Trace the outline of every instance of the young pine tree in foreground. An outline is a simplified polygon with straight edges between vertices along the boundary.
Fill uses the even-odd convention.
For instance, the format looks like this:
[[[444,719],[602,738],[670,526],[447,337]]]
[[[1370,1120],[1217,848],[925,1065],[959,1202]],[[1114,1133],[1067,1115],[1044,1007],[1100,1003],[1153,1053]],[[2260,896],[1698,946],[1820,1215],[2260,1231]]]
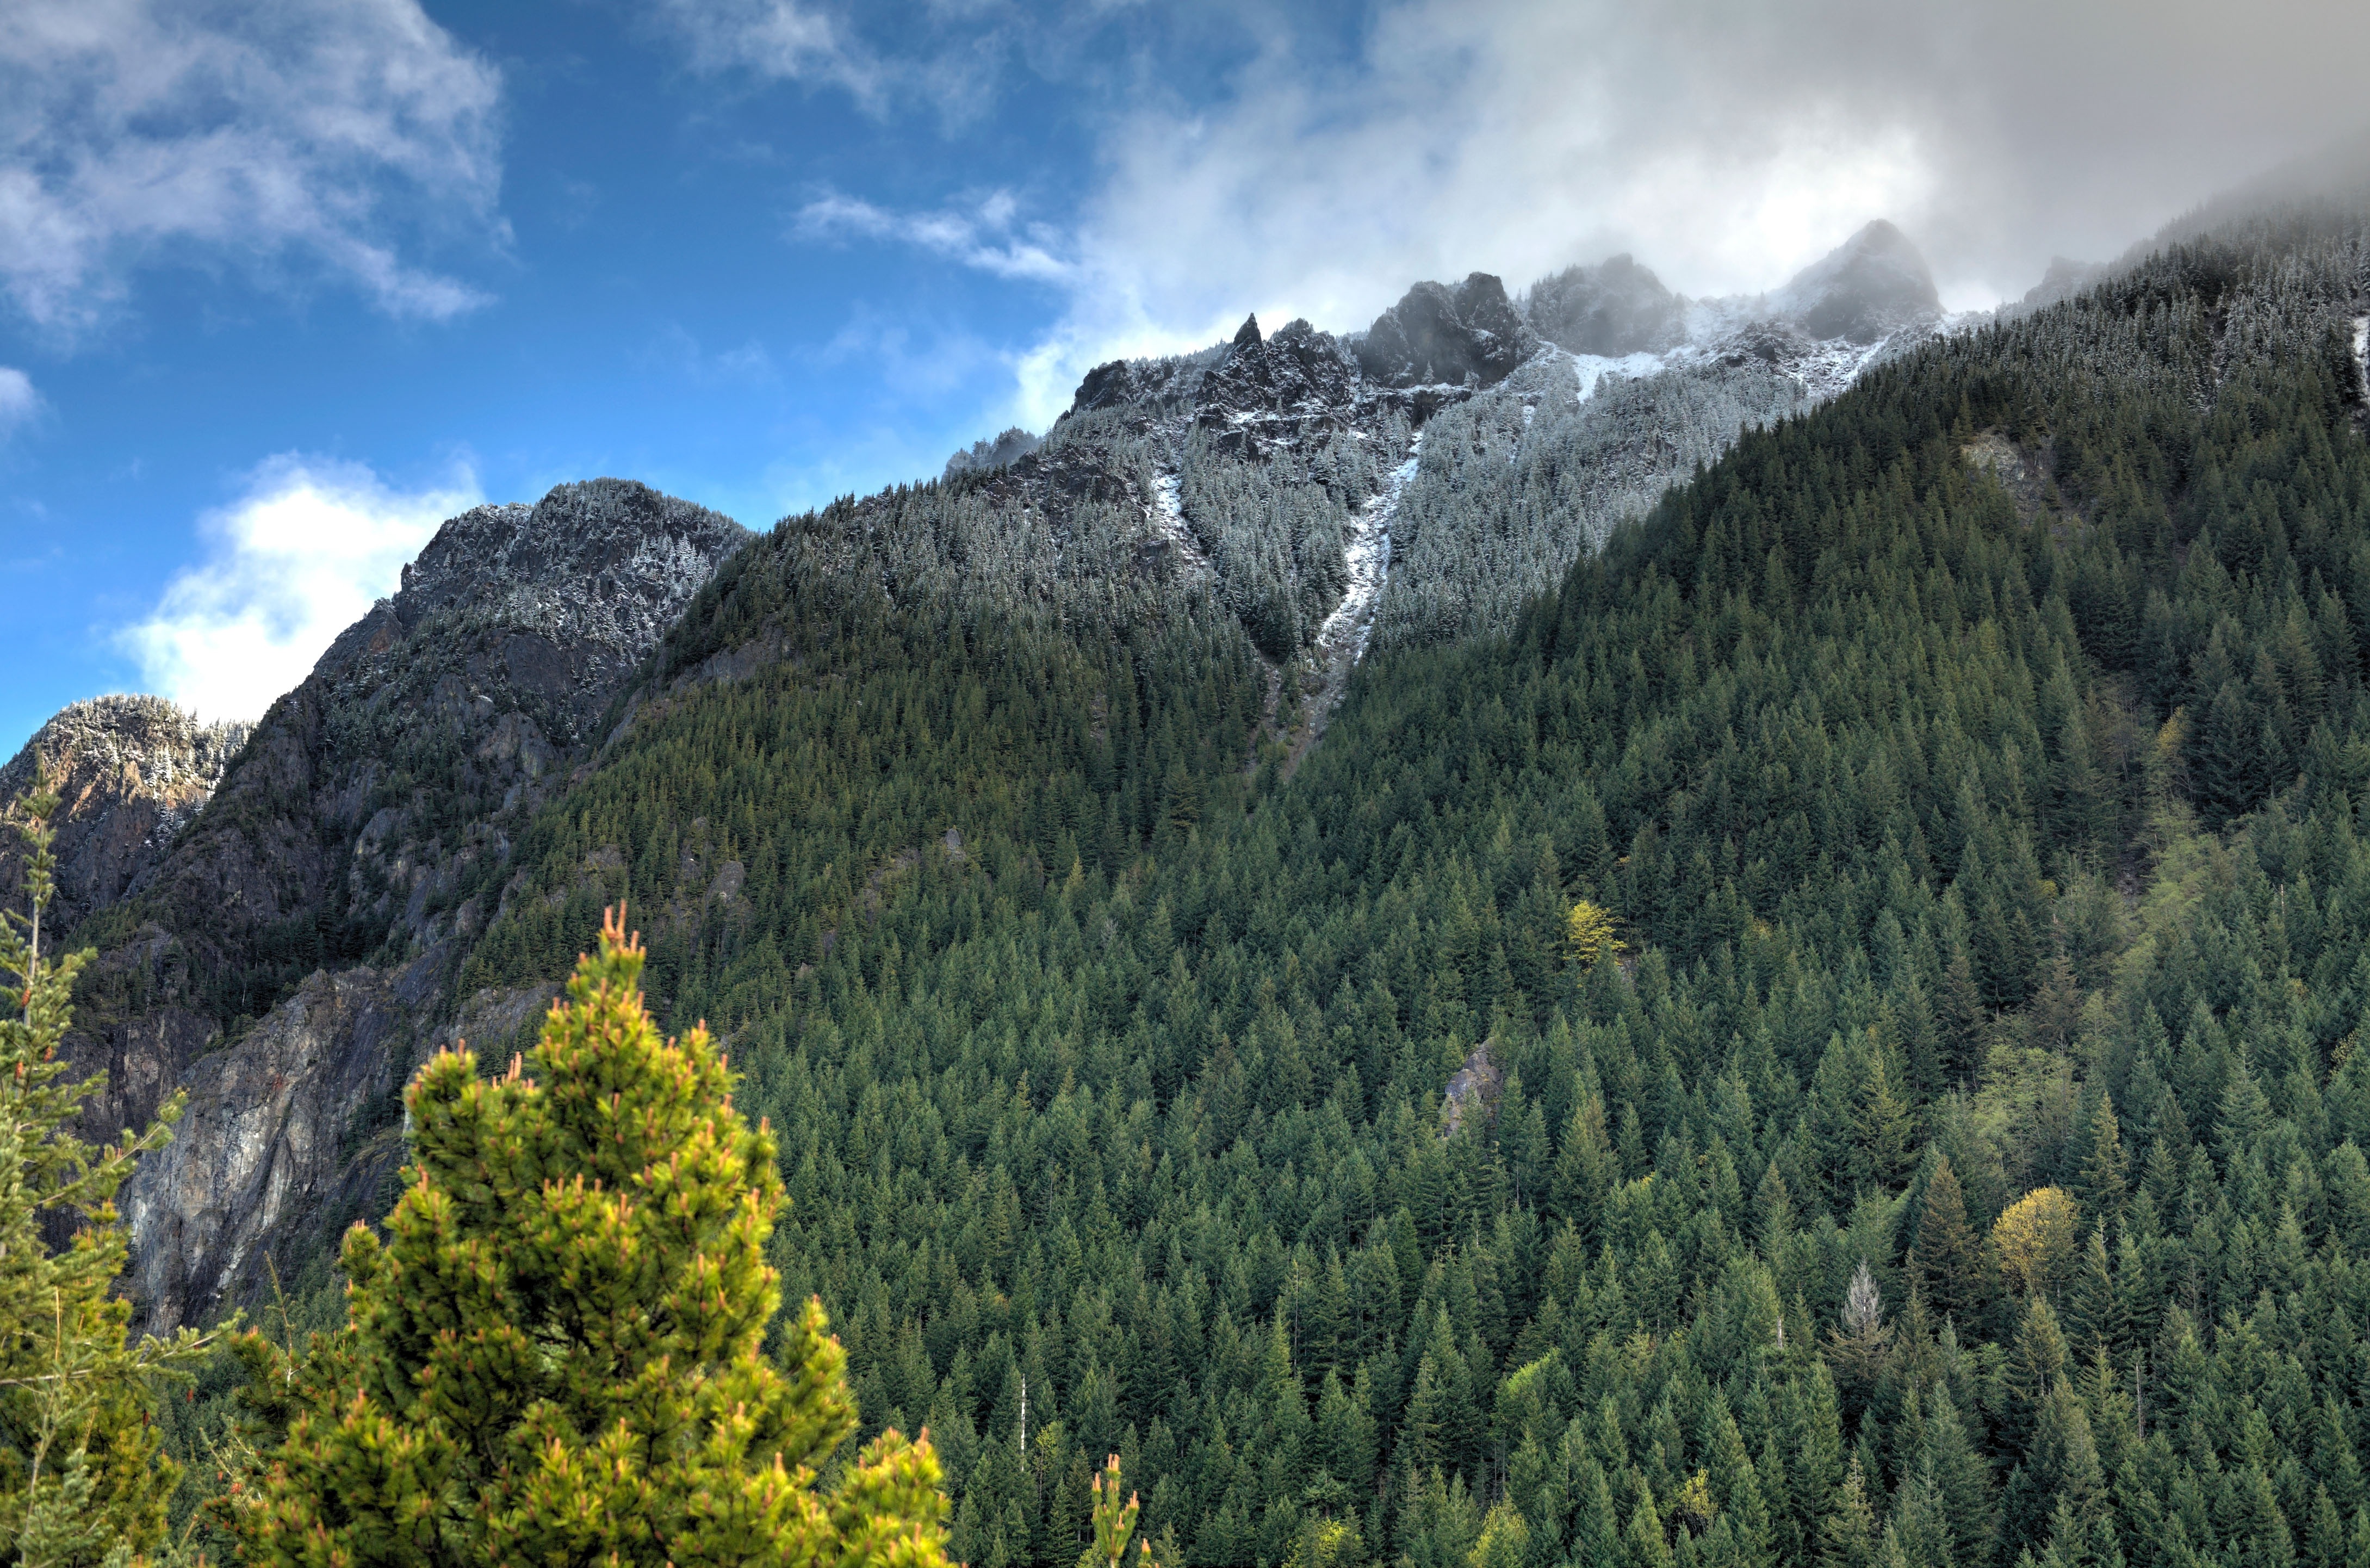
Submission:
[[[162,1455],[151,1416],[153,1375],[195,1363],[206,1342],[186,1330],[173,1339],[125,1343],[129,1304],[109,1295],[125,1260],[125,1244],[112,1200],[139,1155],[162,1144],[181,1103],[177,1096],[145,1134],[95,1152],[68,1129],[105,1077],[72,1082],[56,1051],[69,1026],[74,979],[86,953],[53,962],[41,955],[41,919],[53,890],[52,793],[41,789],[17,803],[15,826],[25,841],[27,909],[0,915],[0,974],[8,976],[0,1021],[0,1562],[52,1565],[121,1563],[160,1544],[178,1467]],[[44,1219],[70,1216],[81,1223],[63,1251],[46,1244]]]
[[[760,1349],[780,1293],[764,1248],[783,1197],[772,1137],[732,1110],[731,1074],[702,1027],[677,1042],[662,1040],[636,986],[645,953],[614,917],[550,1014],[533,1058],[488,1081],[468,1052],[441,1052],[409,1089],[413,1159],[384,1242],[359,1226],[346,1239],[351,1325],[294,1367],[252,1336],[244,1345],[265,1389],[293,1388],[285,1444],[235,1522],[248,1562],[292,1565],[539,1563],[890,1565],[944,1568],[938,1464],[928,1444],[885,1432],[823,1489],[817,1472],[857,1424],[839,1347],[815,1302],[788,1327],[785,1374]]]

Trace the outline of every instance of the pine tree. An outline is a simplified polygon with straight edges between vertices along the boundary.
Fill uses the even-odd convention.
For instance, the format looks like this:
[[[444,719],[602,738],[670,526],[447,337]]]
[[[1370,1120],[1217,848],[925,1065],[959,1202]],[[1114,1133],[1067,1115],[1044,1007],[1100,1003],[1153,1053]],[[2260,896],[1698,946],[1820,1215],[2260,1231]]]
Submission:
[[[2111,1097],[2102,1089],[2100,1092],[2088,1128],[2088,1147],[2081,1165],[2080,1195],[2085,1210],[2101,1221],[2121,1216],[2125,1195],[2128,1164]]]
[[[1852,1116],[1853,1175],[1887,1191],[1894,1189],[1916,1161],[1916,1128],[1910,1105],[1901,1091],[1887,1049],[1871,1037],[1863,1047],[1864,1066],[1856,1091]]]
[[[1837,1512],[1844,1505],[1847,1469],[1836,1390],[1824,1363],[1812,1358],[1807,1374],[1788,1390],[1791,1407],[1789,1470],[1792,1485],[1791,1510],[1806,1552],[1823,1551]]]
[[[1963,1191],[1947,1156],[1939,1156],[1927,1186],[1918,1226],[1914,1262],[1925,1299],[1931,1310],[1941,1317],[1968,1314],[1979,1302],[1982,1245],[1968,1220]]]
[[[2130,1329],[2123,1294],[2115,1281],[2101,1226],[2092,1229],[2067,1294],[2066,1326],[2072,1331],[2074,1345],[2086,1360],[2097,1350],[2118,1359]]]
[[[1821,1562],[1828,1568],[1870,1568],[1878,1548],[1879,1524],[1860,1460],[1855,1455],[1841,1488],[1837,1502],[1822,1532]]]
[[[760,1351],[779,1292],[764,1248],[783,1195],[770,1132],[749,1129],[731,1104],[732,1077],[703,1028],[662,1041],[636,988],[645,953],[613,916],[547,1020],[534,1058],[486,1081],[467,1051],[440,1052],[409,1090],[413,1158],[384,1244],[360,1226],[346,1238],[350,1323],[300,1368],[275,1364],[271,1348],[251,1336],[244,1349],[259,1369],[298,1382],[304,1395],[259,1495],[235,1515],[247,1562],[270,1564],[601,1562],[627,1565],[837,1562],[935,1568],[944,1563],[938,1462],[928,1444],[884,1432],[822,1490],[816,1473],[856,1425],[840,1350],[814,1301],[788,1326],[785,1374]]]
[[[184,1370],[203,1355],[212,1338],[184,1329],[169,1339],[125,1343],[131,1303],[111,1295],[127,1251],[112,1199],[141,1155],[162,1146],[182,1103],[177,1094],[144,1134],[96,1152],[70,1130],[86,1099],[104,1087],[104,1075],[75,1081],[57,1053],[70,1025],[75,981],[89,955],[43,956],[41,920],[55,891],[54,792],[42,786],[16,803],[10,815],[24,844],[27,908],[0,913],[0,964],[12,1016],[0,1017],[0,1540],[12,1544],[11,1560],[30,1563],[117,1563],[159,1545],[179,1467],[162,1454],[152,1415],[155,1374]],[[43,1232],[52,1216],[75,1224],[71,1243],[53,1251]]]
[[[2028,1301],[2008,1355],[2006,1370],[2009,1400],[2000,1427],[2003,1440],[2010,1449],[2020,1450],[2028,1445],[2040,1412],[2067,1366],[2066,1349],[2059,1321],[2045,1297],[2036,1295]]]
[[[1950,1538],[1951,1560],[1962,1564],[1989,1562],[1996,1516],[1992,1469],[1963,1425],[1947,1389],[1936,1389],[1919,1463],[1929,1466]]]
[[[1826,1354],[1841,1382],[1857,1396],[1862,1396],[1886,1366],[1893,1330],[1882,1321],[1881,1295],[1868,1261],[1863,1258],[1853,1272],[1836,1326],[1830,1330]]]
[[[1078,1568],[1125,1568],[1129,1561],[1127,1550],[1142,1508],[1137,1495],[1131,1492],[1123,1504],[1120,1500],[1122,1470],[1118,1454],[1109,1455],[1102,1470],[1092,1478],[1090,1515],[1091,1542],[1079,1560]],[[1139,1539],[1135,1540],[1141,1568],[1156,1568],[1151,1541]],[[1308,1568],[1319,1568],[1314,1561]]]
[[[1583,1239],[1593,1239],[1598,1234],[1605,1198],[1611,1189],[1616,1174],[1616,1155],[1607,1133],[1603,1098],[1591,1094],[1574,1111],[1554,1161],[1550,1180],[1550,1194],[1554,1214],[1576,1226]]]

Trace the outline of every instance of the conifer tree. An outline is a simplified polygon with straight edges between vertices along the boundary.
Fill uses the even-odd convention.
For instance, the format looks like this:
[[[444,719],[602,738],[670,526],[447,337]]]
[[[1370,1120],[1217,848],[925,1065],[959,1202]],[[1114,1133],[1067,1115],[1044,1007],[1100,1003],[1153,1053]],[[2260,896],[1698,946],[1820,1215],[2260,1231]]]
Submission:
[[[1992,1470],[1962,1423],[1946,1388],[1936,1389],[1919,1461],[1922,1466],[1930,1466],[1944,1523],[1949,1534],[1951,1561],[1976,1563],[1987,1560],[1996,1517]]]
[[[110,1294],[127,1253],[113,1199],[140,1155],[163,1145],[182,1104],[177,1094],[145,1132],[95,1152],[70,1130],[86,1098],[104,1087],[104,1074],[75,1081],[57,1054],[71,1021],[73,985],[88,954],[44,957],[41,921],[56,887],[52,817],[59,800],[45,784],[17,802],[10,815],[24,845],[26,909],[0,914],[0,974],[6,974],[6,1016],[0,1016],[0,1560],[29,1563],[118,1563],[159,1545],[178,1467],[163,1454],[151,1419],[154,1375],[194,1365],[212,1339],[191,1332],[126,1344],[130,1303]],[[44,1221],[54,1216],[75,1224],[71,1242],[54,1251],[44,1236]]]
[[[1968,1312],[1977,1304],[1981,1265],[1980,1242],[1968,1220],[1963,1191],[1947,1156],[1939,1156],[1926,1190],[1916,1242],[1914,1263],[1925,1299],[1935,1313],[1943,1317]]]
[[[2110,1095],[2101,1090],[2088,1126],[2088,1148],[2082,1161],[2080,1197],[2087,1211],[2102,1219],[2120,1216],[2125,1197],[2128,1161],[2121,1140],[2120,1124]]]
[[[1837,1325],[1830,1330],[1826,1353],[1840,1379],[1857,1394],[1862,1394],[1884,1369],[1893,1331],[1882,1321],[1881,1294],[1867,1259],[1861,1259],[1851,1277]]]
[[[749,1128],[731,1106],[732,1076],[704,1029],[662,1040],[636,987],[645,951],[614,915],[549,1016],[534,1055],[488,1081],[466,1050],[440,1052],[409,1089],[413,1158],[384,1244],[359,1225],[345,1240],[351,1321],[300,1369],[271,1364],[271,1347],[250,1336],[248,1358],[302,1390],[286,1438],[256,1499],[235,1515],[247,1561],[287,1567],[386,1563],[813,1563],[938,1568],[944,1562],[938,1460],[928,1444],[886,1431],[822,1489],[816,1475],[856,1423],[840,1349],[815,1301],[789,1323],[778,1368],[760,1347],[779,1295],[764,1247],[783,1198],[771,1133]]]

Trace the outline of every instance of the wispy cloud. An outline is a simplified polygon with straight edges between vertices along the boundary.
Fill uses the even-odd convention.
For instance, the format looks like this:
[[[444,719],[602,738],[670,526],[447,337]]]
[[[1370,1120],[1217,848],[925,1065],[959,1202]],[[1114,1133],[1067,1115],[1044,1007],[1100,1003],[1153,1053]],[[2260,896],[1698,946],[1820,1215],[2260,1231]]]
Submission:
[[[121,633],[120,643],[140,663],[147,686],[213,718],[256,718],[280,695],[298,685],[336,636],[399,584],[401,572],[445,520],[481,501],[474,476],[463,468],[440,484],[414,491],[394,488],[363,464],[290,454],[270,458],[250,474],[239,500],[200,519],[206,558],[173,579],[150,617]]]
[[[856,37],[853,29],[809,0],[659,0],[658,16],[679,37],[695,69],[712,72],[743,69],[762,76],[837,86],[869,108],[880,105],[889,73],[876,55]]]
[[[1076,242],[1047,224],[1018,222],[1018,202],[1008,192],[995,190],[963,210],[951,209],[900,213],[838,192],[828,192],[807,202],[796,215],[792,235],[803,240],[875,239],[914,245],[997,277],[1073,286],[1082,280],[1077,261],[1060,254]]]
[[[0,442],[5,442],[42,410],[43,402],[27,373],[13,367],[0,366]]]
[[[771,354],[763,343],[752,337],[734,348],[711,352],[681,323],[668,323],[650,340],[638,357],[648,366],[682,375],[699,387],[731,386],[752,387],[771,385],[779,378]]]
[[[420,241],[457,228],[500,242],[500,74],[427,17],[416,0],[295,0],[266,6],[181,5],[169,0],[16,0],[0,9],[0,294],[36,327],[68,335],[90,326],[125,299],[141,265],[190,259],[279,267],[294,259],[347,280],[390,316],[443,319],[485,304],[485,294],[414,259]]]
[[[927,1],[898,6],[841,0],[655,0],[652,14],[661,29],[673,38],[693,69],[713,75],[741,75],[761,83],[780,81],[844,91],[866,114],[884,118],[903,108],[919,107],[949,125],[963,123],[990,106],[1016,34],[1040,39],[1050,29],[1045,20],[1015,15],[1018,7]]]

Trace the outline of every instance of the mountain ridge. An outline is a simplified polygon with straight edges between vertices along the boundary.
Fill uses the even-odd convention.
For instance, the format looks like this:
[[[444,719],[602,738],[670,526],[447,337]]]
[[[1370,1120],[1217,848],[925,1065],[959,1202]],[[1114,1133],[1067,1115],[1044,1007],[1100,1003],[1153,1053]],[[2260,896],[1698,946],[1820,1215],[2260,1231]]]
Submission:
[[[397,1155],[385,1136],[341,1151],[359,1090],[385,1108],[424,1044],[508,850],[506,829],[559,784],[625,682],[717,565],[750,536],[730,519],[627,480],[599,479],[557,487],[535,504],[479,507],[446,522],[404,573],[402,586],[336,639],[310,674],[251,728],[199,813],[111,905],[85,917],[68,938],[99,942],[66,1051],[77,1066],[108,1073],[108,1089],[86,1109],[86,1136],[145,1124],[169,1091],[196,1070],[238,1083],[240,1060],[270,1050],[306,1060],[312,1101],[258,1118],[200,1101],[172,1154],[143,1166],[125,1193],[144,1323],[160,1332],[259,1286],[266,1257],[305,1226],[335,1225],[339,1182],[368,1197]],[[207,1166],[232,1190],[268,1194],[271,1213],[260,1251],[218,1203],[180,1208],[162,1195],[190,1161]],[[313,1007],[304,983],[332,971],[334,995],[368,994],[374,1005]],[[293,995],[299,1016],[272,1021]],[[342,1174],[358,1159],[376,1175]],[[66,833],[88,832],[73,813]]]

